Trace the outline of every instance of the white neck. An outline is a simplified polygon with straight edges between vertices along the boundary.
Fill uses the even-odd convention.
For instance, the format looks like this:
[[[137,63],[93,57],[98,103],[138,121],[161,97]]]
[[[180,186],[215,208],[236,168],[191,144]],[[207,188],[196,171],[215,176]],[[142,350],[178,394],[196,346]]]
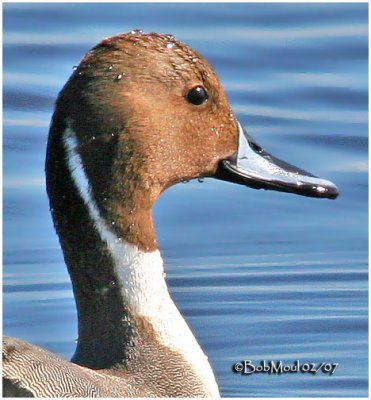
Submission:
[[[117,237],[109,228],[106,222],[102,217],[91,195],[89,182],[84,170],[81,158],[78,152],[78,145],[76,135],[68,124],[63,136],[63,138],[67,153],[68,165],[74,183],[87,207],[90,216],[101,238],[105,242],[114,262],[114,269],[123,297],[129,304],[132,310],[139,316],[143,317],[151,324],[161,343],[184,357],[203,382],[206,390],[211,397],[219,397],[219,393],[213,372],[207,359],[187,324],[175,305],[170,296],[164,277],[163,261],[159,251],[145,252]]]

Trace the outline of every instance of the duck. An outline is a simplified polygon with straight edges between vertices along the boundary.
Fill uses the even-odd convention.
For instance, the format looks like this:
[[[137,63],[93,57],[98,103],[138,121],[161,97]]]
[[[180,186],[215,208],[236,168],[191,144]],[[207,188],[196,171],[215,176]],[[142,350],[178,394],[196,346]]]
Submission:
[[[133,31],[104,39],[86,54],[59,94],[50,126],[45,163],[47,193],[52,217],[72,283],[78,318],[78,339],[75,353],[69,362],[45,349],[8,336],[3,339],[3,395],[9,397],[220,397],[219,388],[209,361],[171,297],[165,280],[164,263],[157,243],[151,208],[164,190],[178,183],[198,178],[214,178],[256,189],[272,190],[313,197],[335,199],[339,191],[332,182],[317,177],[271,155],[246,132],[231,109],[223,88],[210,64],[193,49],[170,35]]]

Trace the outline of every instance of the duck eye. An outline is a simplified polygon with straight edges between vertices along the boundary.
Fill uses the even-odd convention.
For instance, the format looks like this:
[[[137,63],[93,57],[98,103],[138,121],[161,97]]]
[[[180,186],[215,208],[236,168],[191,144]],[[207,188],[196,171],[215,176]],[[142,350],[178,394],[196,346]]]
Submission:
[[[206,90],[203,86],[197,86],[189,90],[189,91],[186,96],[187,101],[192,104],[196,105],[200,105],[207,101],[208,97],[208,94]]]

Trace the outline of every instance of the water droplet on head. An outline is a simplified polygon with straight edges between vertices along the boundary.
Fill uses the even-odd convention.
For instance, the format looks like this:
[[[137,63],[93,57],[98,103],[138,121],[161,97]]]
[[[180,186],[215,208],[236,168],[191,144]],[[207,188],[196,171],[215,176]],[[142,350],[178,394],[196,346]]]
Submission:
[[[169,49],[173,48],[175,44],[176,43],[169,42],[171,43],[167,43],[166,47]]]
[[[113,221],[112,220],[111,225],[115,225],[116,223],[117,222]]]
[[[109,287],[111,287],[111,288],[115,287],[116,283],[115,281],[110,281],[109,283]]]
[[[184,179],[180,181],[183,183],[184,184],[189,183],[189,180]]]
[[[97,138],[94,136],[92,136],[92,140],[95,140]]]
[[[143,29],[134,29],[129,32],[132,34],[143,34]]]
[[[77,70],[78,66],[74,65],[72,68],[74,71]]]
[[[124,75],[122,72],[121,74],[117,75],[116,80],[118,81],[122,79]]]
[[[211,131],[217,135],[215,136],[219,136],[219,131],[215,128],[211,128]]]
[[[74,341],[77,345],[78,342],[78,339],[77,337]]]

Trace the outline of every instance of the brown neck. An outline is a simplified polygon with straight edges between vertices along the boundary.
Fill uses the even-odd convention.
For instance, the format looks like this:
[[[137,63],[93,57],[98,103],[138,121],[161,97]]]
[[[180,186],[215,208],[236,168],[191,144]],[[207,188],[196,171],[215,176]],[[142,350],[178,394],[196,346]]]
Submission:
[[[141,193],[138,195],[131,194],[126,196],[122,193],[125,192],[124,185],[121,183],[119,194],[112,193],[110,197],[101,205],[100,210],[101,214],[108,223],[110,230],[119,238],[133,245],[146,252],[157,250],[157,245],[155,231],[152,216],[152,204],[148,202],[148,195],[147,197]]]

